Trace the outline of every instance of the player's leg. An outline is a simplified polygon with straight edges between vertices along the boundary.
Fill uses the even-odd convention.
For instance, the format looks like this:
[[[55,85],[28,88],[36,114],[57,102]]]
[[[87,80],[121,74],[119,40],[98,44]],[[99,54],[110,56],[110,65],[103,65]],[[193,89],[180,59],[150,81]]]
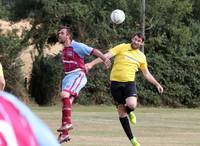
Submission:
[[[130,121],[132,124],[136,124],[136,117],[133,111],[134,111],[137,105],[137,99],[136,86],[135,82],[127,82],[125,86],[124,91],[126,99],[126,110],[128,114]]]
[[[61,129],[60,127],[57,131],[61,133],[59,135],[58,138],[59,143],[67,142],[71,140],[69,133],[69,130],[73,129],[72,125],[72,123],[70,127],[68,126],[65,127],[67,128],[63,128],[61,125]],[[71,105],[73,103],[74,99],[73,95],[72,97],[71,95],[70,101]],[[64,113],[63,114],[64,116]]]
[[[71,106],[72,104],[70,100],[70,93],[66,91],[62,91],[61,93],[62,109],[62,123],[60,128],[56,130],[59,132],[62,132],[64,130],[68,130],[72,129],[71,114]]]
[[[69,92],[63,92],[65,93],[60,93],[62,94],[61,97],[63,106],[62,107],[62,124],[61,128],[58,129],[58,132],[62,132],[61,131],[64,133],[66,133],[65,130],[68,129],[66,130],[71,130],[73,129],[72,124],[71,107],[74,100],[74,97],[72,96],[70,96]]]
[[[117,109],[119,117],[120,122],[126,134],[130,141],[133,137],[132,130],[131,129],[127,115],[126,110],[126,106],[125,108],[124,104],[119,104],[117,107]]]
[[[120,122],[128,138],[132,144],[134,146],[140,146],[140,145],[137,140],[135,136],[133,136],[131,128],[129,122],[127,115],[126,109],[125,105],[121,104],[119,104],[117,110],[118,108],[118,113]]]
[[[67,142],[71,140],[69,139],[71,139],[69,134],[69,130],[73,129],[71,122],[71,108],[70,108],[72,104],[72,99],[70,98],[62,98],[62,105],[63,103],[62,110],[62,123],[60,128],[56,130],[61,133],[59,134],[58,139],[59,143]]]
[[[137,141],[136,137],[133,136],[131,128],[129,122],[127,115],[126,108],[124,105],[125,104],[119,104],[117,107],[119,118],[121,124],[128,138],[132,144],[134,146],[140,146],[140,145]]]
[[[71,139],[66,135],[69,135],[68,130],[72,129],[72,121],[71,110],[71,106],[75,98],[77,98],[80,91],[86,84],[87,83],[87,79],[84,72],[80,71],[81,72],[75,72],[70,74],[65,77],[62,83],[62,91],[61,96],[63,105],[62,120],[62,128],[59,128],[58,131],[61,132],[60,141],[64,140],[62,141],[64,142],[68,141]],[[62,94],[63,93],[65,94]]]
[[[134,113],[134,111],[137,105],[137,97],[132,97],[134,96],[126,98],[126,110],[128,114],[130,122],[134,125],[135,123],[136,125],[136,117]]]
[[[74,99],[74,97],[78,96],[78,93],[83,86],[85,86],[86,83],[85,80],[87,81],[88,80],[84,78],[86,78],[84,72],[80,71],[81,72],[76,72],[66,75],[62,82],[62,87],[61,98],[63,106],[62,107],[62,126],[57,130],[60,132],[65,129],[72,129],[72,122],[71,109],[72,103]]]
[[[112,81],[111,84],[111,93],[115,102],[116,102],[118,114],[120,122],[127,136],[130,141],[134,138],[132,132],[129,122],[127,114],[126,105],[125,107],[126,100],[125,102],[127,95],[126,97],[125,90],[126,84],[124,83]]]
[[[136,117],[133,111],[134,111],[137,105],[136,88],[136,86],[134,82],[130,82],[126,84],[125,92],[123,92],[127,95],[125,95],[126,97],[126,101],[125,99],[126,103],[126,111],[129,117],[130,122],[133,124],[137,123],[136,122]],[[137,140],[135,136],[131,137],[133,138],[129,138],[131,143],[132,143],[133,146],[140,146],[140,145]]]

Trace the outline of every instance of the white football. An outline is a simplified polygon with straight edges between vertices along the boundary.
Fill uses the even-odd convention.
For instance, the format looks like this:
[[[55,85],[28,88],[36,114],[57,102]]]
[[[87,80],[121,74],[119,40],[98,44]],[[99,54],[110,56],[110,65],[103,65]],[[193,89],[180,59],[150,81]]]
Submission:
[[[124,11],[120,10],[121,9],[117,9],[113,11],[112,12],[110,16],[112,22],[116,24],[121,24],[125,19],[125,15]]]

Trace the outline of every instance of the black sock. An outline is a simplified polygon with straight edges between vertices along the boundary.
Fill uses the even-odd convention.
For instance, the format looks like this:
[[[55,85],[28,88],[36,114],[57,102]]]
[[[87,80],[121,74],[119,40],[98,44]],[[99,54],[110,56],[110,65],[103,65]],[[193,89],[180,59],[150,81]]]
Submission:
[[[119,119],[124,130],[126,134],[130,141],[133,137],[133,136],[130,126],[129,122],[127,117],[123,117],[125,118],[119,118]]]
[[[127,106],[126,105],[126,110],[128,114],[133,111],[135,110],[133,109],[132,109]]]

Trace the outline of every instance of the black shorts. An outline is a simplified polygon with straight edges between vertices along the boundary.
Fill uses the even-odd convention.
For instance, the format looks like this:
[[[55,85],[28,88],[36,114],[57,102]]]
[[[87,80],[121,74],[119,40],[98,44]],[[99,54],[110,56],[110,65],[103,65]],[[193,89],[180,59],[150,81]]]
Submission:
[[[111,81],[111,93],[113,97],[115,102],[118,104],[124,104],[126,103],[125,99],[126,101],[126,98],[132,96],[137,97],[136,90],[136,85],[134,81],[130,82],[123,82]]]

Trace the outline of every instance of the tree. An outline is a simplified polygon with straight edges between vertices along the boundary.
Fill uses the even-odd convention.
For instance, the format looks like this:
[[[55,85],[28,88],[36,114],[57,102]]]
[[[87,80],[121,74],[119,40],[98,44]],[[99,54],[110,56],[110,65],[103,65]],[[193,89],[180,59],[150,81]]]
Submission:
[[[198,0],[170,0],[166,1],[160,0],[148,0],[146,3],[146,23],[145,32],[146,36],[145,47],[145,53],[149,61],[149,67],[151,71],[165,87],[166,92],[162,97],[158,95],[153,87],[148,85],[139,75],[137,78],[139,86],[139,100],[142,104],[182,106],[184,105],[191,107],[200,106],[199,95],[199,87],[198,87],[200,75],[198,71],[199,67],[200,28],[199,15],[200,12]],[[37,58],[43,58],[43,50],[45,46],[56,42],[56,30],[59,25],[67,25],[71,27],[73,31],[74,38],[95,47],[100,48],[104,51],[118,43],[123,42],[128,42],[133,34],[140,30],[141,3],[137,0],[112,0],[108,1],[104,0],[49,0],[27,0],[30,2],[25,4],[25,0],[14,0],[12,12],[13,18],[18,19],[29,17],[32,18],[33,27],[25,38],[25,43],[30,37],[35,45],[35,46],[41,56]],[[109,85],[108,82],[108,73],[104,72],[100,75],[102,77],[100,81],[96,81],[94,77],[95,71],[90,74],[90,82],[84,90],[88,92],[82,92],[82,96],[92,96],[94,100],[100,103],[106,100],[110,102],[110,95],[106,93]],[[110,12],[114,9],[122,9],[126,15],[126,19],[124,23],[120,25],[112,24],[110,20]],[[92,91],[97,91],[96,86],[100,89],[98,93]],[[102,101],[102,97],[109,97]],[[98,65],[95,70],[99,69]]]
[[[21,43],[21,39],[17,36],[16,31],[17,30],[12,30],[14,31],[10,32],[5,35],[1,34],[0,37],[0,60],[4,68],[4,72],[6,81],[6,86],[5,90],[10,92],[14,94],[19,97],[24,98],[24,99],[27,98],[27,93],[24,87],[24,80],[23,75],[21,69],[21,67],[23,64],[20,58],[19,57],[20,52],[26,47],[26,45]]]

